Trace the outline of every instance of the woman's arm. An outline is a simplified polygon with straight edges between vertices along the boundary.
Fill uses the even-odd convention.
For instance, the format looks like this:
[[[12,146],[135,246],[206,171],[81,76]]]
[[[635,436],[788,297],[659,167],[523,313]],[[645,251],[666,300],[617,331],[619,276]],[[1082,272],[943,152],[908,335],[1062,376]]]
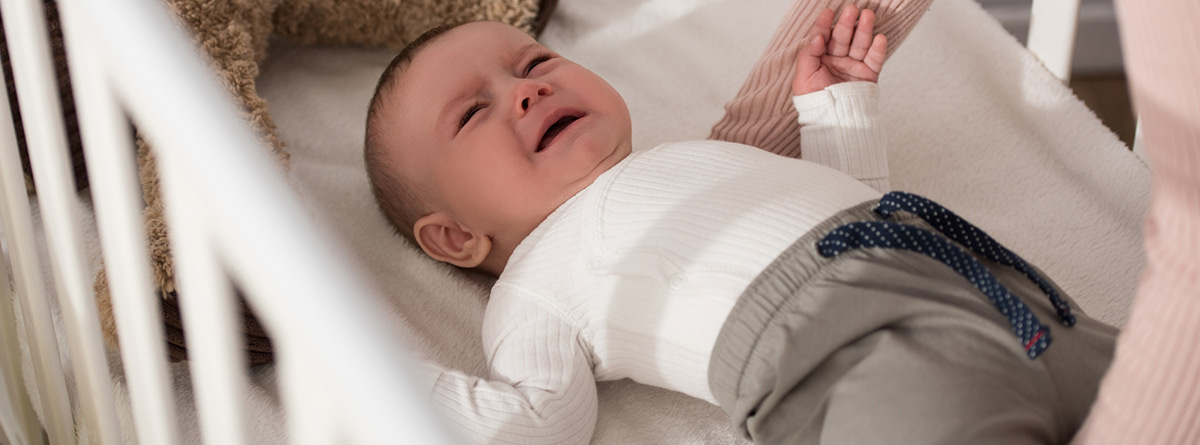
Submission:
[[[801,135],[795,109],[791,103],[793,80],[798,54],[813,36],[812,29],[825,8],[837,10],[848,4],[863,4],[863,0],[795,0],[784,14],[769,43],[740,88],[736,96],[725,105],[725,114],[712,128],[708,139],[740,143],[757,147],[773,153],[796,158],[801,158]],[[878,0],[870,2],[876,15],[875,32],[887,36],[888,53],[894,53],[934,0]]]
[[[1140,115],[1146,149],[1154,178],[1144,235],[1147,264],[1133,304],[1130,320],[1119,337],[1114,362],[1102,383],[1096,404],[1076,441],[1080,443],[1200,444],[1200,40],[1196,33],[1200,26],[1200,4],[1193,0],[1117,0],[1126,68],[1136,108]]]

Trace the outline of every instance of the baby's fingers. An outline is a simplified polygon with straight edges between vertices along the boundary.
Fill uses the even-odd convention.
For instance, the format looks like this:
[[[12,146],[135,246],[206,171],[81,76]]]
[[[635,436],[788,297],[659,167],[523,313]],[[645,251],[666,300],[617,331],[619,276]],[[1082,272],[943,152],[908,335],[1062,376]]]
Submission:
[[[867,54],[872,43],[874,21],[875,16],[872,10],[867,9],[863,9],[859,17],[857,26],[855,30],[852,42],[849,49],[849,56],[853,59],[862,61]]]
[[[825,51],[825,39],[820,35],[815,35],[810,38],[809,44],[802,48],[797,55],[796,71],[794,76],[793,85],[793,95],[802,95],[810,92],[809,83],[810,79],[817,71],[821,69],[821,57]]]
[[[834,56],[845,56],[848,54],[853,35],[855,24],[857,20],[859,12],[858,7],[852,4],[845,7],[837,23],[834,27],[829,43],[828,54]]]
[[[818,17],[814,25],[813,35],[819,36],[823,38],[823,41],[828,42],[832,31],[834,15],[834,11],[827,7]]]
[[[887,47],[887,40],[883,33],[875,36],[868,52],[862,62],[870,69],[876,73],[880,73],[886,57]]]

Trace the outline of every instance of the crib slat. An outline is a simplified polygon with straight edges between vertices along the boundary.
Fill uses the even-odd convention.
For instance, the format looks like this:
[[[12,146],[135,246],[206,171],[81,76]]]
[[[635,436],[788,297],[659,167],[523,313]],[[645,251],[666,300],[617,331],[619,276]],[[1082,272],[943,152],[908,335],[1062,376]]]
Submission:
[[[119,441],[116,418],[113,412],[113,397],[105,350],[100,339],[100,331],[82,237],[82,232],[71,171],[67,157],[65,134],[56,90],[42,3],[35,0],[5,0],[5,24],[12,41],[21,43],[12,48],[13,70],[30,148],[28,152],[36,180],[43,225],[50,251],[58,293],[83,419],[93,440],[108,443]]]
[[[44,444],[41,431],[27,391],[22,373],[22,358],[19,344],[13,295],[8,272],[10,261],[7,250],[12,248],[12,227],[7,225],[10,220],[7,214],[10,213],[5,190],[0,191],[0,230],[9,241],[4,252],[0,252],[0,338],[0,345],[3,355],[0,360],[3,366],[4,380],[8,400],[12,405],[17,424],[4,426],[5,433],[12,443]],[[7,175],[14,174],[4,170],[3,165],[11,154],[17,153],[17,148],[5,78],[0,77],[0,97],[5,98],[0,103],[0,189],[8,187],[8,183],[3,181]],[[15,186],[24,188],[19,179]]]
[[[12,255],[16,287],[21,304],[21,314],[24,320],[46,431],[52,443],[75,443],[73,419],[51,314],[44,291],[44,286],[29,204],[25,193],[19,158],[15,144],[3,144],[0,160],[0,175],[3,181],[3,219]],[[32,47],[45,43],[43,36],[29,29],[29,5],[17,0],[0,1],[8,39],[15,76],[23,95],[26,90],[36,93],[40,89],[50,88],[47,77],[39,78],[37,72],[25,72],[31,68],[36,70],[37,58]],[[23,115],[27,101],[31,109],[25,119],[25,123],[36,122],[42,113],[36,109],[42,102],[31,97],[21,102]],[[32,152],[42,146],[36,138],[43,135],[26,124],[27,138]]]
[[[15,443],[44,444],[41,425],[39,423],[27,390],[22,370],[22,359],[16,326],[16,314],[13,309],[15,301],[6,281],[4,282],[0,304],[5,305],[0,310],[0,335],[4,335],[3,344],[3,368],[5,389],[19,424],[12,425],[4,424],[5,432]],[[25,319],[26,327],[26,343],[35,359],[33,365],[35,373],[44,365],[38,361],[40,344],[28,334],[33,330],[30,326],[28,315]],[[0,206],[8,207],[7,198],[0,195]],[[43,391],[39,391],[39,396],[46,397],[55,395]],[[34,375],[38,385],[42,384],[40,376]],[[0,209],[0,213],[9,213],[7,209]],[[9,219],[4,215],[5,225]],[[61,394],[65,396],[65,386]],[[19,266],[13,264],[14,270]],[[15,280],[23,280],[19,276]],[[14,239],[8,236],[10,242]]]
[[[1036,55],[1051,72],[1065,83],[1070,78],[1081,0],[1032,0],[1027,48]]]
[[[9,284],[7,270],[8,264],[6,255],[0,252],[0,380],[3,380],[3,395],[0,399],[6,406],[0,406],[0,429],[4,434],[0,439],[7,439],[9,443],[41,443],[40,428],[36,421],[36,415],[25,389],[24,379],[21,372],[21,356],[15,315],[13,309],[13,297]],[[33,441],[33,436],[39,440]]]
[[[321,392],[323,385],[317,376],[313,374],[311,367],[304,360],[305,351],[293,344],[289,344],[277,350],[277,359],[282,402],[287,414],[287,421],[290,443],[301,445],[318,445],[340,442],[337,433],[337,425],[341,419],[337,419],[339,412],[331,410],[331,402]]]
[[[0,146],[0,178],[4,195],[0,197],[0,217],[5,227],[5,233],[12,256],[15,290],[21,305],[20,314],[24,322],[40,404],[47,419],[46,429],[52,440],[62,438],[65,443],[73,442],[71,412],[49,307],[46,302],[36,244],[34,240],[32,219],[29,206],[25,196],[23,177],[19,167],[20,163],[15,143]]]
[[[1145,150],[1142,127],[1140,118],[1138,118],[1135,129],[1135,134],[1133,143],[1131,148],[1135,155],[1136,155],[1145,163],[1149,164],[1149,159]]]
[[[6,248],[0,248],[0,377],[3,381],[4,397],[0,397],[8,405],[6,416],[0,416],[0,427],[9,443],[42,444],[42,439],[39,424],[25,388],[21,365],[22,361],[14,307],[14,301],[8,273],[9,261]],[[0,78],[0,95],[7,100],[0,102],[0,145],[15,146],[15,136],[11,122],[4,80]],[[4,232],[4,225],[0,221],[0,232]],[[5,199],[0,195],[0,206]]]
[[[168,444],[177,442],[178,431],[161,328],[163,322],[158,307],[158,298],[151,283],[149,254],[141,216],[141,200],[133,151],[133,140],[123,115],[112,94],[85,17],[81,17],[75,4],[59,3],[60,13],[71,71],[71,77],[81,132],[86,148],[85,154],[99,233],[101,237],[122,355],[138,439],[142,443]]]
[[[244,356],[241,352],[240,327],[235,321],[238,312],[229,280],[220,269],[212,240],[205,228],[206,214],[195,204],[196,196],[180,178],[178,168],[170,158],[159,158],[158,164],[165,194],[168,227],[171,234],[171,248],[178,279],[180,305],[187,337],[188,354],[203,438],[207,443],[236,445],[247,442],[244,396],[248,387]]]

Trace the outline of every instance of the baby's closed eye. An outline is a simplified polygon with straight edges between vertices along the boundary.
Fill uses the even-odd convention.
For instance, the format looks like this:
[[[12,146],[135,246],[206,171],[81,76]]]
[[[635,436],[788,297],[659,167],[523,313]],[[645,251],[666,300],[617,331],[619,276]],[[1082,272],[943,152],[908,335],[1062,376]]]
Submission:
[[[522,77],[528,77],[532,73],[533,69],[544,62],[551,60],[553,57],[553,55],[549,53],[538,53],[526,66]]]
[[[459,131],[465,126],[476,113],[480,111],[484,108],[485,104],[477,102],[470,107],[469,107],[460,120],[458,127]]]

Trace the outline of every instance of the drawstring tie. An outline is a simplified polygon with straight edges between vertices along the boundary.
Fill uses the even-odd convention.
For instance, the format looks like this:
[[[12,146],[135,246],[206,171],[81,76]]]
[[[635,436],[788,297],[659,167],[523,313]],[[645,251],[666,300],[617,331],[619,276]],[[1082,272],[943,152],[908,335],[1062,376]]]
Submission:
[[[875,247],[908,250],[924,254],[944,264],[966,279],[989,299],[1008,320],[1029,358],[1034,360],[1050,345],[1051,339],[1049,327],[1043,325],[1027,306],[1000,283],[984,265],[962,249],[934,233],[918,227],[883,221],[849,223],[835,229],[817,243],[819,253],[826,257],[833,257],[851,249]],[[886,219],[899,209],[917,215],[948,238],[995,262],[1011,267],[1025,275],[1047,295],[1065,326],[1073,326],[1076,321],[1069,305],[1047,281],[1022,259],[973,225],[936,203],[921,196],[903,192],[890,192],[883,197],[875,212]]]

